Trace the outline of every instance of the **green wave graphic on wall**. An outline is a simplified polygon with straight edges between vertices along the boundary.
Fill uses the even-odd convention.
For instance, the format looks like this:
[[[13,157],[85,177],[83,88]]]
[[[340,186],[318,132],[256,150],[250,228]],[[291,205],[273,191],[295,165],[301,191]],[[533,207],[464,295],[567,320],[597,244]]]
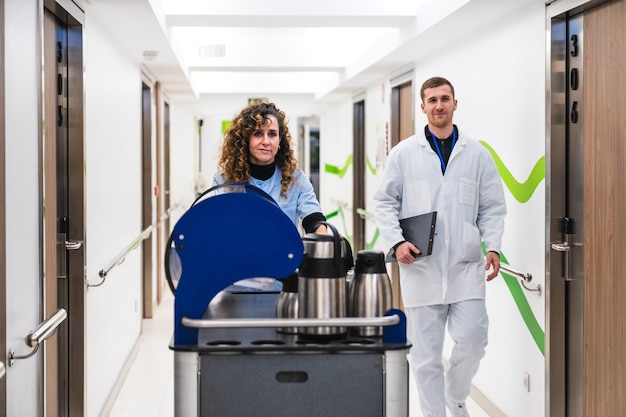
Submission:
[[[521,203],[525,203],[533,196],[539,185],[545,178],[545,156],[540,157],[525,182],[521,182],[516,179],[493,148],[484,141],[479,141],[491,154],[496,164],[499,173],[505,185],[515,199]],[[518,278],[503,271],[499,272],[503,278],[521,316],[530,334],[541,354],[545,356],[545,332],[541,327],[530,306]],[[324,165],[326,172],[343,178],[353,161],[353,156],[349,154],[343,168],[328,164]],[[337,210],[328,214],[327,219],[340,215],[345,234],[348,229],[342,209]],[[380,235],[379,229],[376,228],[372,241],[366,244],[367,249],[372,249]],[[377,171],[366,156],[366,165],[375,176]],[[501,262],[508,265],[508,259],[501,253]],[[351,242],[352,237],[345,237]]]
[[[329,164],[325,164],[325,172],[335,175],[339,176],[339,178],[343,178],[345,175],[349,167],[353,162],[353,155],[349,155],[346,160],[343,167],[338,166]],[[366,156],[365,159],[366,166],[373,175],[377,175],[377,170],[374,164],[373,164],[368,156]]]
[[[497,168],[504,183],[511,193],[519,202],[524,203],[528,201],[534,193],[538,186],[545,177],[545,156],[542,156],[536,163],[526,181],[522,183],[516,180],[508,168],[504,164],[499,156],[490,145],[483,141],[479,141],[491,154],[497,166]]]
[[[512,296],[518,310],[530,334],[541,353],[541,354],[545,356],[545,333],[539,324],[529,304],[522,287],[518,278],[507,273],[506,271],[500,270],[500,274],[503,278]],[[508,261],[504,254],[500,253],[501,263],[509,265]],[[486,255],[486,251],[483,242],[483,254]]]
[[[353,156],[349,155],[343,167],[339,167],[334,165],[329,164],[325,164],[325,172],[329,173],[330,174],[336,175],[340,178],[344,177],[350,165],[352,164],[353,160]]]
[[[539,158],[525,182],[519,182],[505,165],[500,157],[490,145],[483,141],[479,141],[491,154],[496,164],[497,168],[504,183],[516,200],[522,203],[526,202],[530,199],[541,182],[545,177],[545,156]],[[349,167],[353,162],[353,155],[349,155],[342,167],[325,163],[325,172],[336,175],[340,178],[344,177]],[[377,170],[366,155],[366,166],[373,175],[377,175]]]
[[[338,209],[325,215],[327,220],[337,216],[341,218],[342,227],[343,231],[343,235],[348,241],[353,246],[353,236],[348,234],[348,229],[347,224],[343,210],[340,206]],[[365,247],[367,249],[373,249],[378,238],[380,233],[377,227],[374,234],[370,242],[366,242]]]

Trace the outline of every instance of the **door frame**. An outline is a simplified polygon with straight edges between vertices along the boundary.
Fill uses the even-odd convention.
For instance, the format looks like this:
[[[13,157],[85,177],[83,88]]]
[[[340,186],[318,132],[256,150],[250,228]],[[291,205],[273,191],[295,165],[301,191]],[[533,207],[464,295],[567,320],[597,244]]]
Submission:
[[[402,140],[415,133],[415,115],[416,101],[414,75],[412,70],[407,73],[401,75],[391,80],[391,137],[390,148],[392,148]],[[392,282],[393,304],[394,308],[398,308],[404,311],[404,306],[401,292],[399,268],[397,262],[391,263],[390,277]],[[406,132],[408,128],[412,132]],[[406,119],[410,116],[410,120]]]
[[[357,100],[353,101],[352,107],[353,111],[353,177],[352,216],[352,230],[353,234],[352,249],[355,254],[361,250],[366,249],[366,240],[365,235],[366,231],[365,218],[359,211],[366,209],[365,161],[366,155],[365,149],[366,145],[365,140],[365,134],[366,102],[364,98],[360,98]]]
[[[577,190],[585,189],[583,172],[576,178],[566,171],[566,159],[573,158],[583,170],[583,134],[584,118],[582,49],[584,44],[583,13],[609,0],[561,0],[548,4],[546,18],[546,98],[546,217],[545,260],[546,287],[545,376],[546,380],[545,405],[546,415],[553,417],[574,417],[584,415],[585,379],[585,352],[586,338],[583,326],[588,317],[586,297],[583,288],[587,289],[589,278],[586,265],[588,254],[583,255],[583,212],[586,207],[574,212],[574,224],[564,227],[561,218],[572,215],[573,209],[567,207],[567,197],[565,191],[568,186]],[[569,20],[580,19],[580,33],[577,47],[582,52],[575,57],[571,56],[572,38],[568,35]],[[577,154],[568,149],[567,139],[581,143]],[[572,103],[578,103],[577,122],[572,122]],[[565,245],[570,252],[557,253],[553,243]],[[573,70],[577,71],[579,82],[572,86]],[[587,204],[582,192],[576,198],[582,204]],[[577,309],[570,308],[572,303],[578,305]],[[566,276],[573,280],[566,281]],[[575,184],[568,185],[571,180]]]
[[[47,410],[46,415],[55,416],[58,412],[61,416],[82,417],[86,412],[86,295],[85,274],[86,256],[85,193],[85,155],[83,61],[83,36],[84,12],[70,0],[43,0],[41,12],[47,11],[66,26],[68,42],[67,53],[67,84],[72,87],[67,89],[67,106],[65,116],[67,120],[67,172],[68,212],[69,217],[66,240],[81,242],[81,248],[67,252],[67,307],[67,319],[57,332],[59,355],[54,358],[47,354],[41,355],[42,365],[46,377],[41,380],[45,387],[41,391],[46,400],[41,404],[48,404],[47,396],[63,394],[64,400],[59,403],[57,410]],[[43,163],[56,157],[57,147],[56,129],[51,128],[56,125],[56,110],[48,107],[56,100],[57,88],[42,88],[41,113],[47,133],[45,139],[49,146],[43,148],[40,158],[42,165],[42,184],[57,176],[56,164],[52,167]],[[45,315],[59,307],[50,305],[54,300],[58,300],[56,286],[46,284],[45,277],[56,277],[56,271],[46,270],[42,275],[42,310]],[[51,255],[46,249],[57,245],[57,234],[50,231],[43,236],[41,250],[44,268],[49,268],[56,263],[47,261]],[[50,63],[43,58],[41,65],[44,73],[50,72],[56,78],[57,68],[56,61]],[[42,215],[42,230],[52,221],[56,222],[56,209]],[[57,380],[48,380],[48,367],[68,369],[66,375],[59,371]],[[60,394],[58,388],[66,385],[66,393]],[[44,134],[40,129],[40,144],[44,139]],[[49,195],[53,192],[49,190],[41,199]],[[53,120],[46,123],[46,115]],[[55,179],[56,187],[62,186]],[[42,185],[41,192],[45,193]]]
[[[6,315],[6,301],[7,297],[6,290],[6,209],[5,198],[1,198],[0,201],[0,352],[1,358],[7,358],[6,339],[7,330]],[[5,81],[5,60],[3,59],[0,64],[0,172],[6,173],[5,162],[6,155],[5,150],[5,93],[4,89]],[[0,416],[6,416],[6,377],[0,377]],[[0,56],[5,57],[4,47],[5,43],[5,31],[4,24],[0,26]],[[2,175],[0,179],[0,195],[6,196],[6,175]],[[4,22],[4,0],[0,0],[0,21]],[[6,367],[6,359],[1,359],[2,365]]]
[[[142,202],[142,230],[145,230],[153,224],[153,186],[154,182],[152,173],[153,169],[152,162],[152,112],[153,104],[152,93],[153,95],[152,85],[148,81],[142,80],[142,110],[141,114],[142,120],[141,140],[142,154],[141,166],[142,178],[141,190]],[[153,317],[154,310],[152,301],[153,289],[153,273],[154,257],[153,250],[154,244],[153,233],[151,233],[141,242],[142,252],[142,286],[143,308],[143,318],[149,318]]]

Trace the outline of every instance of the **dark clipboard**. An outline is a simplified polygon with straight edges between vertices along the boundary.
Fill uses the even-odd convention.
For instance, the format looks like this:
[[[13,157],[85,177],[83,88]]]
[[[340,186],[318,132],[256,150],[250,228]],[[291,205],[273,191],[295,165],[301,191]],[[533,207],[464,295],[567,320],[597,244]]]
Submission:
[[[402,229],[404,239],[414,244],[422,252],[416,257],[431,255],[435,230],[437,213],[436,211],[427,213],[403,219],[400,220],[400,226]],[[394,249],[392,247],[386,256],[386,262],[396,262],[395,253]]]

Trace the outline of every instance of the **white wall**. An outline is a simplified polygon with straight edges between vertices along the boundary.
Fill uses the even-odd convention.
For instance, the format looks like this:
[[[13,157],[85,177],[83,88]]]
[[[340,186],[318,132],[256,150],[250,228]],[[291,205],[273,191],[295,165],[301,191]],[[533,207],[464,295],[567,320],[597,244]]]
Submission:
[[[6,268],[7,352],[12,349],[18,355],[24,355],[33,350],[25,344],[25,338],[41,321],[41,294],[40,290],[41,276],[39,231],[41,222],[39,184],[39,130],[41,126],[39,112],[39,81],[37,48],[38,19],[37,2],[4,1],[5,54],[3,58],[5,73],[5,101],[6,173],[6,194],[0,197],[4,199],[6,207]],[[38,373],[38,360],[34,357],[16,361],[14,366],[10,368],[6,358],[0,359],[6,364],[7,415],[36,415],[39,406],[38,387],[41,377]]]
[[[319,199],[324,213],[329,217],[328,221],[334,225],[341,234],[347,237],[352,236],[352,170],[350,165],[343,176],[333,175],[327,175],[325,165],[335,166],[342,170],[347,166],[348,156],[352,154],[352,143],[353,139],[352,128],[352,110],[353,102],[348,102],[326,103],[320,114],[320,192]],[[338,215],[331,217],[332,213],[339,211]]]
[[[141,73],[137,64],[133,62],[112,42],[106,31],[93,16],[86,16],[84,37],[85,89],[86,187],[86,248],[87,280],[93,285],[102,281],[97,274],[142,232],[141,213]],[[87,313],[86,323],[87,329],[87,416],[92,417],[99,416],[116,381],[138,338],[141,328],[142,306],[141,279],[141,250],[133,250],[123,263],[113,269],[102,286],[88,288],[86,301]]]

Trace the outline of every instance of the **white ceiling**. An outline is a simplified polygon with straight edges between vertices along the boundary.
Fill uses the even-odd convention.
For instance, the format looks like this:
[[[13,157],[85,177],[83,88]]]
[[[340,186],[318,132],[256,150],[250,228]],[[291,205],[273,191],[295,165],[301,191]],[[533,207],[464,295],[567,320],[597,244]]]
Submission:
[[[213,1],[165,0],[163,5],[173,46],[179,50],[181,59],[188,67],[192,84],[199,93],[225,93],[234,92],[263,94],[296,92],[317,94],[338,83],[346,68],[380,39],[398,32],[403,27],[415,20],[417,4],[416,0],[361,0],[357,1],[327,0],[302,1],[294,0],[274,0],[270,2],[246,0]],[[213,56],[200,56],[209,51]]]
[[[347,69],[383,38],[396,36],[403,27],[413,24],[418,6],[425,0],[275,0],[269,2],[246,0],[86,0],[83,5],[86,15],[86,32],[90,18],[101,20],[116,38],[136,56],[144,62],[146,68],[174,95],[241,93],[257,95],[277,93],[309,93],[321,98],[328,97],[346,78]],[[149,56],[152,51],[156,52],[156,57]]]
[[[358,94],[369,84],[413,64],[415,60],[435,50],[449,39],[458,39],[462,33],[476,28],[495,17],[529,1],[472,0],[285,0],[259,1],[255,0],[82,0],[86,18],[85,29],[88,35],[90,19],[100,20],[114,38],[140,62],[149,73],[161,82],[165,91],[172,97],[184,99],[206,94],[244,93],[254,96],[266,96],[275,93],[310,93],[320,100],[330,100]],[[454,32],[444,28],[455,27]]]

